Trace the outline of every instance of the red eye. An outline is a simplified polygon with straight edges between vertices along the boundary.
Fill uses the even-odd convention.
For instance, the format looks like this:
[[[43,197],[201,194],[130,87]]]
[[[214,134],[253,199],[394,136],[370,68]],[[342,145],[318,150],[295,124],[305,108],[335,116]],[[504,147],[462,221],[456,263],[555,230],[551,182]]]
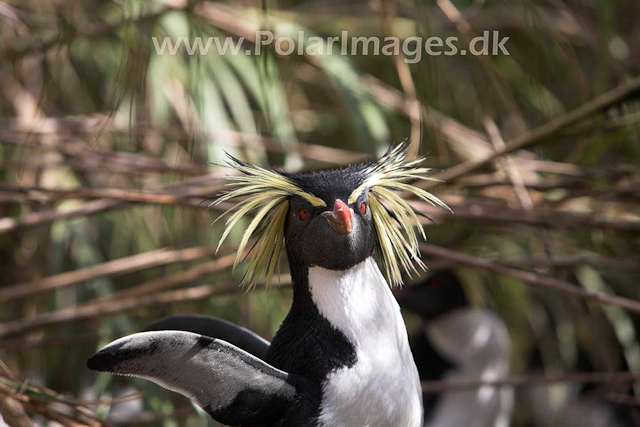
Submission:
[[[359,209],[360,209],[361,214],[365,214],[367,210],[367,206],[366,203],[362,202]]]
[[[435,289],[439,289],[443,287],[443,283],[439,277],[433,277],[428,281],[429,285],[430,288]]]
[[[306,221],[309,217],[309,211],[305,208],[301,208],[300,210],[299,208],[298,214],[301,220]]]

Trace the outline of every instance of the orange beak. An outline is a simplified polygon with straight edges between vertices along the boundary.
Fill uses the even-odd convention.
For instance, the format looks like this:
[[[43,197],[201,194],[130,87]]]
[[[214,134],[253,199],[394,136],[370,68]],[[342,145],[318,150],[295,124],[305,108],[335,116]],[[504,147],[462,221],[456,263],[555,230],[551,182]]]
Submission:
[[[333,211],[327,211],[320,214],[321,216],[325,217],[333,229],[335,231],[340,234],[349,234],[352,230],[352,215],[349,206],[339,199],[336,199]]]

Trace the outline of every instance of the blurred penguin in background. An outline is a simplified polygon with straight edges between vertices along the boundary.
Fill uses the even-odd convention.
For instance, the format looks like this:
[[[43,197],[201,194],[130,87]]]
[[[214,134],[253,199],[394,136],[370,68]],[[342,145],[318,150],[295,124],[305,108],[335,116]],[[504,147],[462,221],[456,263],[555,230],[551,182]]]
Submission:
[[[471,307],[463,286],[451,270],[443,270],[433,274],[421,283],[393,290],[403,310],[418,315],[421,320],[421,327],[411,334],[410,343],[421,381],[446,380],[494,380],[505,378],[509,374],[510,340],[506,325],[499,317],[490,311]],[[513,405],[513,391],[508,388],[481,387],[475,390],[432,393],[426,391],[423,396],[425,427],[448,427],[453,426],[476,427],[509,427]]]

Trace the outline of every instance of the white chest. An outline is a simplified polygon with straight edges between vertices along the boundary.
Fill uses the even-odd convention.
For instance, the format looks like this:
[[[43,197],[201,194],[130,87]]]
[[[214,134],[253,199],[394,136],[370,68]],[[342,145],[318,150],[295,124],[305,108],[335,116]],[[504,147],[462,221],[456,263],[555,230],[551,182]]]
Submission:
[[[357,361],[354,366],[340,369],[330,374],[325,381],[320,420],[322,426],[348,425],[353,426],[420,426],[422,422],[422,407],[419,377],[408,343],[407,332],[397,304],[373,258],[368,259],[346,271],[335,271],[314,267],[309,270],[309,283],[312,297],[320,312],[332,325],[343,333],[356,348]]]

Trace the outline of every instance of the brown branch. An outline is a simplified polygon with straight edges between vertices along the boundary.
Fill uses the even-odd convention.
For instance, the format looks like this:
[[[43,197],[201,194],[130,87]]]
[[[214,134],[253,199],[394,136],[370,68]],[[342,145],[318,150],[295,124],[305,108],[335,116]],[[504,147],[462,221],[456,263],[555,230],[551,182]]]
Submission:
[[[543,275],[510,267],[498,262],[481,258],[450,250],[429,244],[421,244],[420,249],[422,253],[433,257],[447,259],[455,262],[462,266],[466,266],[476,268],[519,279],[532,286],[546,289],[550,289],[570,296],[580,298],[590,302],[595,302],[599,304],[610,305],[620,307],[635,313],[640,313],[640,302],[622,297],[587,291],[583,289],[578,285],[566,281]]]
[[[546,227],[556,229],[574,229],[589,228],[613,230],[621,232],[640,233],[640,221],[633,221],[610,219],[602,219],[594,218],[593,214],[581,214],[561,211],[547,210],[538,210],[525,211],[494,204],[490,204],[479,199],[471,199],[455,197],[441,197],[454,212],[454,215],[420,201],[409,200],[411,204],[421,212],[438,221],[464,219],[502,224],[516,223],[539,227]],[[432,225],[429,221],[425,221],[425,225]]]
[[[4,366],[5,375],[0,375],[0,395],[4,394],[11,397],[16,402],[17,402],[29,412],[36,413],[43,415],[48,419],[57,421],[63,425],[85,425],[96,426],[101,424],[96,418],[96,414],[85,407],[86,403],[80,402],[74,399],[55,392],[45,387],[31,383],[27,380],[21,380]]]
[[[190,284],[210,274],[222,271],[232,266],[236,257],[235,252],[212,261],[194,266],[188,270],[177,273],[146,282],[119,292],[90,301],[87,305],[104,305],[117,300],[126,299],[137,298],[184,285]],[[214,250],[206,247],[205,251],[210,251],[212,255]]]
[[[628,406],[633,407],[640,408],[640,400],[632,396],[627,395],[619,393],[609,393],[605,396],[605,400],[615,404]]]
[[[215,249],[208,247],[195,247],[187,249],[175,250],[168,248],[160,249],[110,261],[84,268],[47,277],[37,280],[0,288],[0,304],[20,298],[34,296],[50,290],[64,288],[84,281],[93,280],[98,278],[119,275],[167,264],[179,262],[192,261],[215,255]]]
[[[187,302],[193,302],[220,295],[236,294],[247,291],[236,283],[219,286],[202,285],[186,289],[182,289],[144,297],[113,301],[108,304],[100,305],[87,305],[65,309],[41,315],[34,318],[14,321],[0,324],[0,339],[11,337],[33,331],[70,323],[76,323],[101,318],[131,313],[140,314],[142,309],[148,307],[157,307]],[[270,285],[275,288],[291,286],[287,283]],[[265,285],[258,285],[255,289],[266,289]]]
[[[505,156],[502,163],[507,175],[513,186],[516,195],[523,209],[529,211],[533,208],[533,203],[524,183],[523,178],[514,160],[511,156]],[[504,149],[505,144],[499,129],[496,124],[492,119],[488,118],[485,121],[485,127],[493,145],[496,150]]]
[[[44,335],[40,334],[30,335],[0,341],[0,348],[4,348],[13,350],[20,349],[28,350],[70,346],[77,346],[89,344],[92,345],[99,342],[103,338],[96,332],[82,334],[66,334]]]
[[[76,209],[66,211],[50,210],[46,211],[29,213],[18,218],[5,217],[0,219],[0,233],[6,233],[20,228],[31,227],[49,224],[55,221],[59,220],[75,218],[83,216],[98,214],[112,209],[126,206],[126,202],[115,200],[97,200],[86,204]]]
[[[621,180],[622,182],[600,188],[582,188],[569,191],[565,196],[558,200],[551,202],[555,205],[558,205],[575,198],[582,197],[598,197],[627,196],[640,195],[640,177],[633,177],[635,178]]]
[[[567,256],[561,257],[555,256],[552,258],[532,258],[512,260],[502,260],[501,263],[508,266],[523,268],[554,267],[572,267],[580,265],[587,265],[598,268],[602,268],[621,269],[640,272],[640,257],[619,258],[585,255],[577,255],[573,256]]]
[[[55,209],[45,211],[29,213],[18,218],[0,218],[0,234],[23,228],[45,225],[54,221],[92,215],[118,208],[125,207],[133,203],[139,203],[120,199],[100,199],[85,204],[79,208],[66,211],[59,211]],[[221,189],[222,185],[218,175],[211,174],[193,178],[177,186],[165,189],[165,194],[176,196],[178,203],[192,207],[206,207],[208,205],[194,202],[192,198],[198,196],[202,197],[213,196]],[[162,198],[157,198],[152,195],[138,197],[147,197],[161,204],[168,202]],[[204,188],[199,186],[204,184]],[[159,191],[156,195],[161,194]]]
[[[529,387],[553,385],[559,383],[632,383],[640,381],[640,373],[620,371],[618,372],[583,372],[545,376],[541,375],[524,375],[512,376],[504,379],[490,380],[473,379],[467,380],[453,380],[431,381],[422,382],[422,390],[428,393],[451,392],[460,392],[474,390],[483,387],[494,387],[498,388],[507,387]]]
[[[169,165],[159,158],[149,155],[138,153],[130,153],[93,148],[83,141],[74,136],[72,141],[67,141],[57,130],[59,126],[58,122],[62,119],[46,119],[42,120],[34,119],[28,126],[37,127],[43,122],[54,121],[50,125],[54,130],[45,131],[46,127],[39,132],[30,129],[21,131],[9,131],[0,128],[0,144],[11,144],[26,148],[63,153],[68,157],[58,164],[77,168],[81,166],[97,168],[108,168],[107,170],[127,172],[140,172],[174,173],[196,175],[204,175],[210,171],[204,166],[193,164],[183,164]],[[43,136],[49,136],[49,134],[55,135],[55,139],[42,140]]]
[[[640,77],[636,77],[625,82],[607,93],[603,94],[573,110],[515,138],[506,143],[505,147],[490,154],[478,160],[470,160],[459,164],[443,172],[437,174],[437,178],[447,182],[452,181],[491,162],[503,155],[522,149],[546,139],[569,126],[574,124],[587,117],[602,111],[612,106],[623,102],[636,96],[640,90]],[[426,183],[427,187],[433,183]]]
[[[41,120],[34,120],[32,127],[42,126],[41,128],[25,130],[12,130],[0,129],[0,143],[7,143],[53,151],[63,152],[71,156],[80,157],[85,161],[119,167],[145,167],[154,172],[176,171],[181,173],[200,174],[206,173],[207,168],[197,165],[183,165],[169,166],[162,159],[138,153],[126,153],[95,149],[91,148],[82,142],[65,141],[60,137],[53,143],[46,143],[38,139],[32,138],[45,136],[51,133],[58,135],[56,131],[65,125],[65,119],[46,118]],[[286,147],[279,141],[267,136],[252,134],[248,134],[231,130],[217,132],[221,135],[227,136],[234,147],[247,142],[258,142],[268,151],[276,153],[288,153],[292,151],[306,159],[329,165],[344,165],[349,163],[362,161],[368,159],[367,155],[343,149],[302,142],[297,142],[293,147]],[[133,129],[115,126],[107,129],[111,132],[128,133],[154,131],[169,139],[174,139],[179,136],[188,137],[170,129],[157,128],[145,123],[136,123]],[[83,133],[95,132],[100,128],[100,124],[93,124],[96,118],[91,118],[88,125],[80,129]],[[16,124],[9,120],[4,120],[8,126],[16,128]],[[91,123],[97,129],[90,129]],[[109,120],[106,115],[103,120]]]
[[[195,165],[181,164],[161,166],[147,165],[134,165],[117,162],[112,162],[106,159],[102,158],[78,159],[80,158],[66,158],[59,160],[12,160],[0,161],[0,169],[37,170],[47,170],[66,169],[77,172],[82,172],[91,171],[92,173],[107,174],[130,175],[137,176],[151,173],[164,174],[197,175],[205,175],[208,171],[205,167],[199,168]]]
[[[53,405],[38,403],[30,401],[21,402],[27,411],[41,415],[46,419],[52,420],[64,426],[74,426],[78,425],[96,427],[100,426],[102,424],[97,420],[87,419],[83,417],[76,416],[72,413],[68,414],[63,412],[54,406]]]
[[[465,176],[456,181],[455,184],[466,189],[480,189],[488,187],[505,186],[511,186],[514,184],[507,178],[506,180],[500,173],[493,173],[481,174]],[[584,178],[578,177],[571,177],[571,178],[551,180],[544,182],[539,182],[539,180],[535,180],[523,181],[523,184],[526,188],[538,191],[545,191],[581,187],[586,185]]]
[[[10,426],[17,427],[30,427],[34,425],[33,421],[25,414],[24,408],[19,401],[15,399],[9,394],[3,395],[1,388],[0,390],[0,415]]]
[[[194,205],[191,199],[196,198],[198,203],[202,200],[203,194],[209,192],[209,190],[186,196],[177,194],[159,192],[139,191],[126,189],[112,188],[104,188],[78,187],[70,189],[58,189],[0,183],[0,194],[3,192],[24,194],[36,200],[41,200],[45,197],[47,201],[57,200],[74,199],[101,199],[118,200],[124,202],[177,205]]]
[[[370,157],[367,154],[359,153],[343,149],[319,145],[306,142],[297,142],[290,147],[283,145],[283,143],[270,137],[259,135],[252,135],[230,130],[220,132],[221,135],[234,136],[233,142],[238,146],[242,142],[248,142],[255,141],[264,146],[266,150],[277,153],[295,153],[308,160],[316,161],[324,164],[335,165],[346,165],[350,163],[359,162],[366,160]]]

